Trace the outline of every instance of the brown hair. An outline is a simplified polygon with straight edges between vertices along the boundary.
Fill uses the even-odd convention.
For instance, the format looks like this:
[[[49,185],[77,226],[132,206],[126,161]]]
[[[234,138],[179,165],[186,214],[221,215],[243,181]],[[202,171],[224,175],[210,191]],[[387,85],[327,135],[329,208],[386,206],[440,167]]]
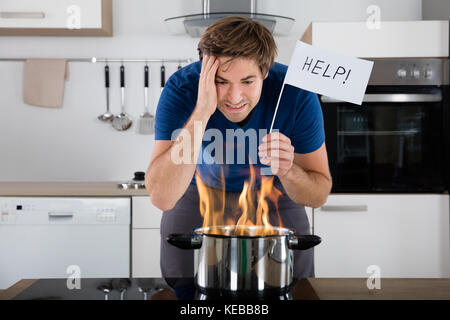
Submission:
[[[230,57],[227,62],[239,57],[254,59],[258,64],[263,76],[265,76],[268,71],[271,67],[275,59],[277,52],[276,44],[270,31],[262,24],[252,19],[240,16],[228,16],[215,22],[206,29],[201,38],[198,44],[199,57],[201,61],[203,54]]]

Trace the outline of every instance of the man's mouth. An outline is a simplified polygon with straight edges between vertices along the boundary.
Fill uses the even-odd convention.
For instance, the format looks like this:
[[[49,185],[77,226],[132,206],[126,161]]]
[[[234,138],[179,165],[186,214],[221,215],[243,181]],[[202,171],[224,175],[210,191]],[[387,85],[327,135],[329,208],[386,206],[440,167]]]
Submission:
[[[247,103],[243,103],[245,104],[233,105],[229,104],[225,104],[226,108],[229,112],[239,112],[243,110],[247,105]]]

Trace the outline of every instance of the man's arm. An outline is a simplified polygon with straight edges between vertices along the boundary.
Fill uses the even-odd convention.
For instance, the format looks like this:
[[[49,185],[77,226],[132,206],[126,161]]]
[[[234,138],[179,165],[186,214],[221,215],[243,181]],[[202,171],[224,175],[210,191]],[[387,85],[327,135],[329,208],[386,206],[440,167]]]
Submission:
[[[196,106],[192,114],[177,137],[176,141],[161,140],[155,142],[151,160],[147,171],[145,184],[150,196],[151,201],[155,206],[164,211],[170,210],[184,194],[188,187],[194,174],[207,122],[216,109],[217,105],[217,95],[215,83],[215,77],[219,63],[219,58],[204,55],[203,58],[199,82],[198,97]]]
[[[169,210],[174,207],[176,203],[186,191],[191,181],[195,171],[197,162],[206,125],[209,117],[194,111],[194,112],[175,141],[159,140],[155,141],[152,157],[146,175],[146,187],[152,202],[155,206],[164,211]]]
[[[295,153],[293,163],[288,172],[283,176],[279,178],[289,197],[296,203],[315,208],[322,206],[326,201],[332,186],[332,179],[329,170],[325,142],[319,149],[313,152],[306,154],[301,154]]]
[[[327,154],[324,142],[320,148],[313,152],[305,154],[294,153],[294,148],[291,144],[290,139],[280,133],[273,133],[268,135],[264,143],[259,147],[261,163],[271,166],[273,173],[278,176],[289,197],[296,203],[315,208],[319,207],[324,204],[331,190],[332,184],[332,179],[329,171]]]

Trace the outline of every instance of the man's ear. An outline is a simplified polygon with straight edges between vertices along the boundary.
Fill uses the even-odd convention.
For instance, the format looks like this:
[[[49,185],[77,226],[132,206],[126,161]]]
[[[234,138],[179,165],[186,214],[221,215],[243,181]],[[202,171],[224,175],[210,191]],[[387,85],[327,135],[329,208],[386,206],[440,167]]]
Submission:
[[[268,73],[267,71],[266,75],[265,75],[263,80],[265,80],[267,78],[268,74]]]

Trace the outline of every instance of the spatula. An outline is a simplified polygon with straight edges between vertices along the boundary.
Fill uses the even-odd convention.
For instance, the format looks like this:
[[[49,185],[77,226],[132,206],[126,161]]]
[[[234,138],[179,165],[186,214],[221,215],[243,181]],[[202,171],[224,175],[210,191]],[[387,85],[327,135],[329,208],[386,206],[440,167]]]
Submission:
[[[138,121],[138,133],[143,134],[153,134],[154,132],[154,128],[155,118],[151,112],[149,112],[148,101],[148,97],[149,75],[149,69],[147,65],[144,68],[144,99],[145,109],[144,113],[142,113]]]

